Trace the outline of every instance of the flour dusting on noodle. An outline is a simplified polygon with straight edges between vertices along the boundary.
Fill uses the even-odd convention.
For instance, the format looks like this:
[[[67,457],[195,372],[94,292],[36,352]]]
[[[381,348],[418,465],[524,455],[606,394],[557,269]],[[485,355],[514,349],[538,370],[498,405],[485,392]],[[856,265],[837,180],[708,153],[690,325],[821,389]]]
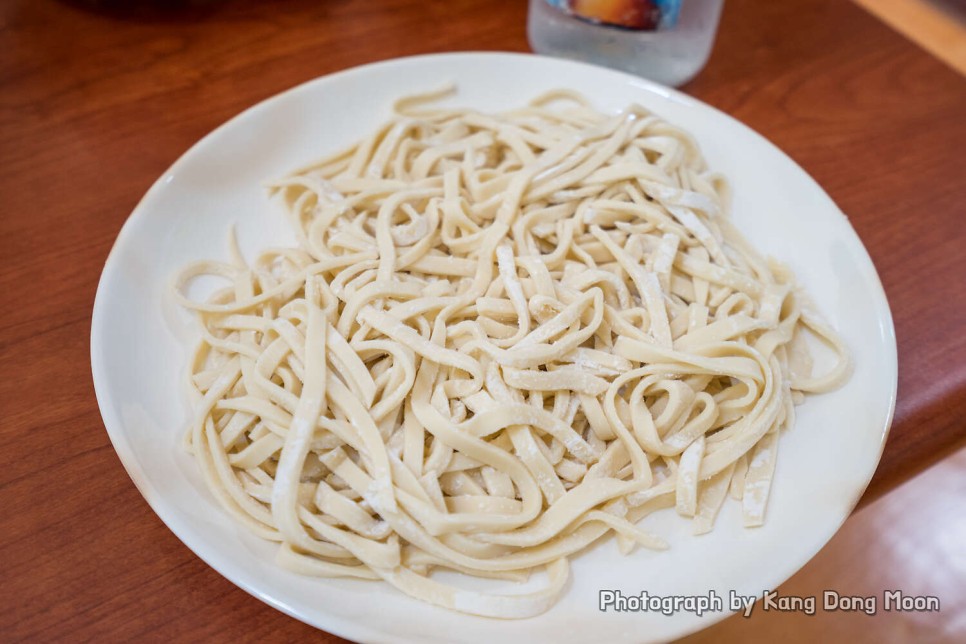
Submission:
[[[392,119],[366,139],[270,184],[299,238],[298,248],[268,249],[248,265],[235,248],[231,263],[200,262],[184,268],[175,285],[182,305],[197,312],[204,334],[189,363],[194,419],[185,439],[215,497],[229,513],[260,536],[280,543],[278,563],[306,575],[385,580],[413,597],[457,611],[504,618],[527,618],[551,608],[568,580],[568,558],[613,532],[622,550],[668,547],[640,525],[646,515],[671,506],[700,533],[710,531],[727,495],[741,501],[746,526],[762,524],[775,469],[779,432],[793,421],[793,406],[804,394],[836,388],[849,375],[849,357],[837,335],[816,315],[788,269],[759,255],[729,221],[725,181],[707,167],[690,135],[635,104],[615,115],[602,114],[576,93],[555,90],[502,115],[438,106],[444,91],[399,100]],[[537,591],[506,595],[473,592],[434,580],[432,572],[445,569],[479,577],[524,581],[532,571],[546,571],[545,585]],[[204,274],[225,277],[231,284],[202,303],[184,297],[189,281]],[[805,329],[832,348],[838,360],[829,372],[813,376]]]

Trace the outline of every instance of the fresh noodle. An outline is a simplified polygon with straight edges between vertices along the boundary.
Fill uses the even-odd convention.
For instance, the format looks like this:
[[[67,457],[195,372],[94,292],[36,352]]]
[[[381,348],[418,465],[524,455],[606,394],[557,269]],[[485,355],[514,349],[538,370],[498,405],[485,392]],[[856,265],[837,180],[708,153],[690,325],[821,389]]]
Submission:
[[[758,254],[729,222],[726,180],[709,170],[690,135],[635,104],[616,115],[599,114],[582,96],[562,90],[542,95],[523,108],[497,115],[433,105],[452,90],[399,100],[392,119],[359,143],[270,184],[298,236],[298,247],[268,250],[248,265],[232,239],[230,262],[188,265],[176,280],[177,297],[202,320],[203,336],[189,363],[194,418],[186,439],[214,496],[231,514],[261,537],[280,542],[279,564],[306,575],[385,580],[411,596],[454,610],[502,618],[528,618],[552,607],[568,578],[568,557],[613,532],[623,553],[635,547],[666,548],[665,541],[639,527],[643,516],[671,506],[701,534],[710,530],[727,495],[741,501],[745,526],[762,525],[775,467],[779,431],[793,422],[793,406],[807,393],[835,389],[848,375],[850,362],[841,340],[813,311],[788,269]],[[479,577],[524,580],[534,570],[546,570],[546,586],[529,594],[496,595],[460,589],[431,578],[441,568]],[[830,346],[838,360],[825,375],[814,376],[806,334]],[[185,295],[190,281],[207,274],[231,283],[202,304]]]

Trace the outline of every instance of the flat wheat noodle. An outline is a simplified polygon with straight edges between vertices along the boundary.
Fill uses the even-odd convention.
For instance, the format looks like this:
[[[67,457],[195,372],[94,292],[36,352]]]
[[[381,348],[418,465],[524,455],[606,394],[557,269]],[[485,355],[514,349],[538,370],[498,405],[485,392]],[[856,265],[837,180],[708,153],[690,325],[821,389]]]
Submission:
[[[800,293],[788,269],[760,257],[728,221],[724,178],[709,172],[692,137],[639,106],[604,116],[573,92],[553,91],[512,112],[492,115],[437,105],[451,90],[400,99],[393,119],[359,143],[271,184],[297,232],[299,248],[268,250],[248,265],[233,242],[230,263],[200,262],[183,269],[174,286],[182,305],[197,312],[204,332],[189,369],[195,417],[185,439],[215,497],[231,514],[262,537],[280,542],[279,564],[307,575],[385,580],[411,596],[454,610],[501,618],[528,618],[552,607],[568,578],[568,557],[614,532],[624,553],[635,545],[663,549],[665,542],[636,525],[648,513],[671,506],[694,522],[695,533],[709,532],[727,493],[741,500],[746,526],[761,525],[775,467],[778,431],[792,422],[793,401],[840,386],[850,371],[846,348]],[[456,588],[430,578],[438,568],[473,576],[521,580],[545,568],[546,586],[528,594],[495,595]],[[833,349],[838,362],[827,374],[814,376],[803,331],[807,328]],[[201,303],[186,297],[187,285],[201,274],[222,277],[230,284]]]

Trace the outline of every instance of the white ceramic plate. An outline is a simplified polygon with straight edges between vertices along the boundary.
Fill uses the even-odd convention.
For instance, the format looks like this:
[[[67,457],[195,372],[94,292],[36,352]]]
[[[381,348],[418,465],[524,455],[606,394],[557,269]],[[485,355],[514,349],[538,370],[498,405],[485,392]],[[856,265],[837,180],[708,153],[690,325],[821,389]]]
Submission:
[[[889,308],[873,265],[847,219],[825,193],[799,166],[766,140],[732,118],[681,93],[632,76],[584,64],[527,55],[466,53],[416,57],[369,65],[312,81],[253,107],[206,136],[171,167],[148,192],[123,227],[101,277],[93,313],[91,347],[95,389],[107,431],[124,466],[152,508],[189,548],[233,583],[280,610],[329,632],[364,641],[636,642],[669,639],[705,627],[729,613],[604,613],[597,610],[600,589],[655,595],[759,594],[780,584],[804,564],[829,540],[850,512],[874,472],[891,421],[897,382],[896,346]],[[457,614],[412,600],[384,583],[307,578],[278,568],[273,562],[274,548],[234,524],[208,492],[192,459],[179,446],[190,412],[181,386],[187,354],[199,331],[173,303],[166,290],[174,270],[195,259],[227,257],[227,230],[236,224],[243,250],[251,253],[268,244],[293,243],[280,215],[270,207],[260,183],[362,137],[387,116],[390,102],[401,95],[436,88],[449,81],[459,82],[459,94],[451,101],[492,111],[519,105],[543,90],[565,86],[587,94],[604,110],[616,110],[635,100],[695,134],[710,165],[728,175],[734,190],[734,220],[758,249],[787,261],[853,352],[857,367],[848,385],[833,393],[809,398],[798,410],[798,424],[781,438],[777,475],[764,528],[742,529],[738,504],[728,501],[712,534],[692,538],[689,525],[670,510],[647,520],[649,527],[672,542],[669,552],[637,551],[623,558],[610,539],[573,559],[572,576],[560,602],[546,614],[525,621],[502,621]]]

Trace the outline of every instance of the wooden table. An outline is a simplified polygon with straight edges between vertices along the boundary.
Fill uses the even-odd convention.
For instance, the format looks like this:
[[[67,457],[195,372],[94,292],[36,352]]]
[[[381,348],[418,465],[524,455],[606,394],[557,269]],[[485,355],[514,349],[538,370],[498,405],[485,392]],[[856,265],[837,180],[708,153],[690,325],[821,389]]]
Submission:
[[[368,62],[419,53],[458,50],[527,50],[524,2],[389,0],[236,0],[165,19],[116,19],[49,0],[11,0],[0,5],[0,290],[4,302],[0,326],[0,438],[0,536],[0,631],[2,639],[261,639],[280,641],[325,636],[253,599],[203,564],[166,529],[140,497],[115,456],[99,417],[91,384],[88,337],[92,302],[101,267],[125,218],[154,179],[199,137],[249,105],[316,76]],[[741,119],[784,149],[822,184],[848,215],[878,267],[895,316],[900,356],[899,402],[891,435],[869,495],[880,493],[950,450],[966,433],[966,170],[966,80],[857,8],[842,0],[728,1],[710,64],[685,91]]]

